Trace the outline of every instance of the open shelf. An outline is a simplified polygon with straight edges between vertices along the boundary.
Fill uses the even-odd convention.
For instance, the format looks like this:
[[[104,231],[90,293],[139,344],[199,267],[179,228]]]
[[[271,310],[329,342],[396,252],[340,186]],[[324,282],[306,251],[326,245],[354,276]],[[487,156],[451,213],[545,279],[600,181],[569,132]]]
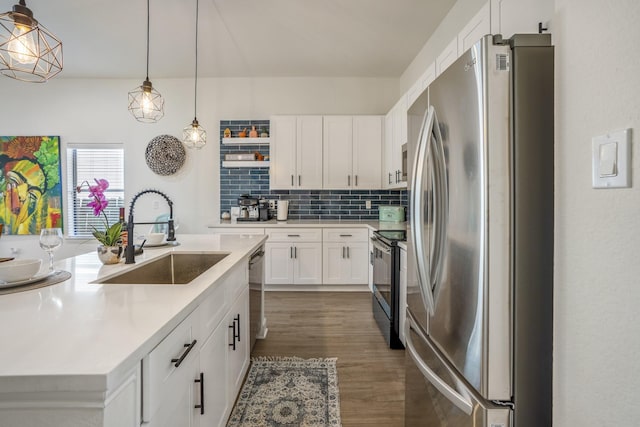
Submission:
[[[223,161],[222,166],[226,168],[268,168],[271,162],[267,161]]]
[[[222,144],[227,145],[266,145],[270,143],[270,137],[265,137],[251,138],[247,137],[243,138],[235,137],[230,138],[222,138]]]

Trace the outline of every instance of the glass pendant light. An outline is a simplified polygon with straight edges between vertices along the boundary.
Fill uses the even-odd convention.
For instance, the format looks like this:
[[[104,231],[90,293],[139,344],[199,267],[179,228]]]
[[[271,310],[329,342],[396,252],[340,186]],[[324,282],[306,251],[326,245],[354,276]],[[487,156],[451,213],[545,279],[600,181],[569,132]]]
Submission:
[[[194,118],[191,124],[183,129],[183,142],[188,148],[201,149],[206,143],[206,131],[199,125],[196,112],[197,110],[197,84],[198,62],[198,18],[199,0],[196,0],[196,5],[195,46],[195,67],[194,102]]]
[[[128,93],[128,98],[129,102],[128,109],[138,121],[145,123],[154,123],[160,120],[164,115],[164,100],[162,96],[153,86],[148,76],[149,64],[149,17],[150,13],[149,0],[147,0],[147,35],[146,78],[142,85],[134,89]]]
[[[14,5],[12,11],[0,14],[0,72],[4,75],[18,80],[30,82],[45,82],[62,71],[62,43],[33,17],[33,13],[26,5],[25,0],[20,0],[18,4]]]

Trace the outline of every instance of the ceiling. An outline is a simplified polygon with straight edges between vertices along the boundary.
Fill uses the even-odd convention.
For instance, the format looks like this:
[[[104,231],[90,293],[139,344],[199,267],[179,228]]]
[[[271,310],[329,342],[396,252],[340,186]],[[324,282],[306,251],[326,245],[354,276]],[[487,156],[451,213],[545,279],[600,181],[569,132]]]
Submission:
[[[199,0],[198,75],[202,77],[283,77],[305,76],[324,77],[400,77],[456,0]],[[58,78],[144,78],[146,62],[146,0],[27,0],[27,5],[33,12],[36,19],[63,42],[64,69]],[[196,0],[150,0],[150,79],[192,77],[195,70],[195,14]],[[4,0],[4,12],[17,2]]]

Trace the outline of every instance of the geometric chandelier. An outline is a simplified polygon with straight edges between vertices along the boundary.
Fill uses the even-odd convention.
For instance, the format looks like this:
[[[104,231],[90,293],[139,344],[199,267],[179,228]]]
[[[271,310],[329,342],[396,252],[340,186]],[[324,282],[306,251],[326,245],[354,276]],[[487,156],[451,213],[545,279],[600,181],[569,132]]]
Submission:
[[[13,10],[0,15],[0,72],[4,75],[18,80],[30,82],[44,82],[61,72],[63,67],[62,54],[62,43],[35,19],[31,10],[26,7],[25,0],[20,0],[19,4],[13,5]]]
[[[148,77],[149,63],[149,0],[147,0],[147,45],[146,68],[147,72],[145,81],[139,86],[128,93],[128,109],[139,122],[148,123],[154,123],[160,120],[164,115],[164,100],[159,92],[153,88],[152,84]]]

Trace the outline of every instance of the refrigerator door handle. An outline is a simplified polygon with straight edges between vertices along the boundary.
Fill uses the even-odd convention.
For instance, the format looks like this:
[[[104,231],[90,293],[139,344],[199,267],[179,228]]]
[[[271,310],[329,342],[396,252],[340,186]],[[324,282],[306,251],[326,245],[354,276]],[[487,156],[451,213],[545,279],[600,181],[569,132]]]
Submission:
[[[448,385],[445,381],[438,377],[420,357],[411,340],[411,319],[408,315],[405,324],[405,335],[406,347],[412,360],[413,360],[417,367],[427,380],[453,404],[466,414],[471,416],[473,409],[473,404],[470,402]],[[427,340],[416,329],[412,329],[424,339]]]
[[[432,246],[432,264],[430,269],[431,275],[433,293],[435,302],[440,289],[440,279],[442,274],[444,254],[444,250],[446,243],[446,235],[448,211],[448,192],[446,172],[446,163],[444,155],[444,147],[440,127],[435,109],[431,105],[430,109],[433,109],[433,121],[431,130],[433,137],[433,144],[430,157],[432,161],[432,165],[434,174],[434,183],[433,187],[434,197],[434,234],[431,242]]]
[[[431,286],[432,281],[428,270],[426,266],[427,256],[424,252],[424,219],[425,211],[423,208],[425,191],[422,178],[425,171],[425,164],[430,146],[430,140],[434,122],[434,110],[431,105],[426,113],[422,128],[418,140],[418,144],[414,160],[414,165],[412,173],[412,178],[413,188],[411,192],[411,213],[410,217],[413,252],[415,259],[417,277],[423,299],[428,312],[435,313],[435,306]]]

